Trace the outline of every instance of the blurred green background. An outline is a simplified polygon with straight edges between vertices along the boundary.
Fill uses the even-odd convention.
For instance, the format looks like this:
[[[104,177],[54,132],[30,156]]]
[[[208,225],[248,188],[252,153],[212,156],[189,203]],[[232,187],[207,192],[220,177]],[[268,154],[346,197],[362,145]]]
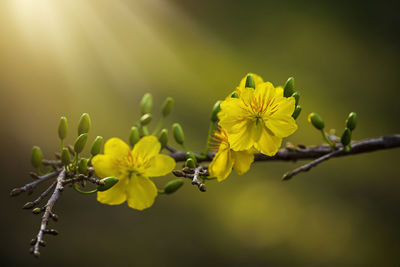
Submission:
[[[114,136],[127,139],[130,128],[139,117],[138,103],[145,92],[152,92],[156,101],[155,115],[165,97],[172,96],[176,101],[176,108],[167,123],[179,121],[184,127],[189,147],[196,150],[202,149],[207,133],[210,110],[215,101],[226,96],[247,72],[255,72],[277,85],[284,83],[289,76],[296,77],[296,87],[301,93],[302,113],[298,120],[299,130],[287,140],[294,143],[317,144],[322,142],[319,134],[306,121],[307,114],[315,110],[324,117],[328,127],[342,131],[347,114],[355,110],[359,116],[359,125],[354,134],[355,140],[399,132],[398,76],[399,72],[399,16],[394,1],[284,1],[104,0],[1,0],[0,7],[0,122],[1,158],[0,200],[2,212],[0,225],[2,241],[0,256],[1,266],[265,266],[400,266],[399,151],[394,150],[332,160],[288,182],[281,182],[280,175],[302,163],[280,162],[256,163],[244,177],[233,174],[223,183],[210,182],[207,193],[201,193],[187,181],[183,189],[171,196],[159,196],[154,206],[143,212],[132,210],[127,205],[109,206],[98,203],[93,196],[81,196],[70,190],[65,191],[55,210],[60,217],[59,222],[50,224],[61,232],[58,237],[47,237],[48,244],[38,261],[28,253],[30,240],[38,230],[40,218],[21,208],[25,202],[36,197],[37,191],[31,196],[9,197],[10,190],[29,181],[29,156],[32,145],[39,145],[49,158],[59,146],[56,132],[59,116],[67,116],[73,133],[81,113],[88,112],[92,119],[91,139],[100,134],[107,139]],[[154,179],[161,186],[172,177]]]

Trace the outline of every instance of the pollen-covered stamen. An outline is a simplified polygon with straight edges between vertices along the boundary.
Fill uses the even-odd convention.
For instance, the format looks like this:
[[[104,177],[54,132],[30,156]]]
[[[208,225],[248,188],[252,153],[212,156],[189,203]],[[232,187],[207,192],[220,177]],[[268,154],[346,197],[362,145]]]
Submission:
[[[228,140],[227,133],[219,126],[218,125],[218,129],[214,131],[213,135],[210,140],[209,143],[209,149],[212,151],[218,151],[221,144],[228,144]]]
[[[143,173],[146,169],[150,168],[150,162],[146,156],[142,156],[138,155],[133,156],[131,152],[129,152],[126,156],[121,158],[116,161],[116,170],[117,168],[119,173],[127,173],[129,177],[133,174],[135,173],[139,174]]]

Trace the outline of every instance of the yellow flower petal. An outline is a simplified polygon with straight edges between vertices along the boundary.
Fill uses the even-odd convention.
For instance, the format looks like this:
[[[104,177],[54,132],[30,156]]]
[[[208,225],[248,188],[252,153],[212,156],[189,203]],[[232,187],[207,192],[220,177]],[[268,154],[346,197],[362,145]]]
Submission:
[[[275,117],[276,116],[290,116],[293,114],[295,107],[295,101],[294,97],[284,98],[286,97],[276,97],[275,101],[277,105],[276,110],[271,116],[271,118]]]
[[[233,160],[234,158],[234,163],[233,167],[236,172],[240,175],[241,175],[247,172],[250,168],[250,166],[254,160],[254,156],[253,154],[246,151],[231,151]]]
[[[113,156],[117,158],[121,158],[127,156],[130,152],[131,151],[129,146],[123,141],[121,139],[117,138],[113,137],[115,138],[111,138],[105,143],[104,150],[104,154]]]
[[[235,151],[240,151],[249,150],[253,145],[256,141],[254,140],[258,140],[260,139],[263,132],[262,129],[262,125],[260,124],[256,125],[254,121],[248,120],[249,121],[245,121],[237,125],[241,127],[237,129],[240,130],[236,133],[231,133],[230,135],[228,131],[228,139],[231,146],[231,149]]]
[[[153,205],[155,198],[157,195],[158,191],[154,183],[150,179],[146,177],[133,175],[127,187],[127,193],[128,197],[127,199],[129,207],[134,209],[141,210],[148,208]]]
[[[147,177],[154,177],[163,176],[169,173],[174,169],[176,164],[175,160],[171,157],[163,154],[159,154],[150,159],[149,163],[150,167],[142,174]]]
[[[110,176],[117,176],[118,172],[114,164],[115,159],[113,156],[109,155],[97,154],[99,155],[94,156],[92,160],[92,164],[95,170],[96,175],[101,178],[104,178]]]
[[[227,178],[228,176],[231,172],[233,165],[234,162],[232,158],[231,153],[229,149],[225,149],[218,152],[217,152],[209,166],[209,172],[211,177],[217,177],[217,180],[220,182]]]
[[[134,146],[133,151],[133,157],[137,157],[143,158],[150,159],[155,156],[160,152],[161,146],[160,142],[158,140],[155,136],[146,136],[142,138],[141,138],[138,143]]]
[[[265,127],[263,127],[263,132],[258,142],[254,145],[256,149],[257,149],[262,153],[269,156],[272,156],[276,154],[280,147],[283,139],[273,135],[273,134],[270,130]]]
[[[118,205],[126,201],[127,197],[126,192],[126,188],[128,184],[128,178],[124,178],[120,179],[119,177],[119,181],[111,188],[103,192],[98,192],[97,195],[97,200],[102,203],[104,204],[113,205]]]
[[[286,137],[294,133],[297,129],[297,125],[294,119],[290,116],[279,116],[281,117],[276,117],[269,119],[271,120],[266,121],[265,125],[274,133],[274,135],[281,138]]]

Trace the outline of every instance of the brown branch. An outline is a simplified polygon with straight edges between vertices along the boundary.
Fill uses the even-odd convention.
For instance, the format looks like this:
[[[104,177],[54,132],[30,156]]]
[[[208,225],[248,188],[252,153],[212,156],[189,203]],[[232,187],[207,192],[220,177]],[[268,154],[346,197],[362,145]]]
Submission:
[[[16,196],[23,192],[27,191],[31,191],[39,184],[45,181],[55,177],[59,174],[59,171],[55,171],[53,172],[52,172],[43,176],[39,176],[39,178],[38,179],[19,188],[15,188],[11,191],[10,196]]]
[[[47,227],[49,218],[51,217],[55,217],[55,215],[52,210],[55,204],[64,188],[64,180],[66,176],[66,173],[64,167],[63,169],[58,175],[56,187],[52,195],[49,199],[45,207],[45,211],[42,217],[40,228],[40,229],[35,240],[32,248],[33,248],[32,252],[34,256],[39,257],[40,256],[39,247],[41,246],[45,246],[46,242],[43,240],[43,236],[47,231],[48,233]]]

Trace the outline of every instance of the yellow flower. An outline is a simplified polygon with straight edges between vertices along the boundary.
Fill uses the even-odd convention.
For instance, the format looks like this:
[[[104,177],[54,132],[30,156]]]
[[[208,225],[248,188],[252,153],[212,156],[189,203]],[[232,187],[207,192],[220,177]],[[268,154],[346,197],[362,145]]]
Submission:
[[[92,163],[96,173],[101,178],[112,176],[117,177],[120,181],[110,189],[106,191],[97,193],[97,200],[102,203],[112,205],[117,205],[127,201],[129,206],[135,209],[142,210],[148,208],[153,204],[158,191],[154,183],[148,177],[164,176],[172,171],[176,164],[173,158],[163,154],[159,154],[161,146],[156,137],[152,136],[146,136],[139,140],[132,150],[125,142],[118,138],[111,138],[105,143],[104,154],[97,155],[93,158]]]
[[[211,150],[216,150],[217,152],[209,166],[209,172],[211,177],[217,177],[217,180],[220,182],[227,178],[231,172],[232,168],[240,175],[241,175],[248,171],[252,162],[254,161],[254,157],[253,153],[245,151],[233,151],[230,147],[225,129],[220,128],[214,132],[213,138],[210,144]]]
[[[258,85],[256,89],[248,88],[242,88],[241,93],[239,98],[227,98],[221,105],[221,110],[218,116],[220,120],[220,125],[227,131],[228,139],[232,149],[236,151],[242,151],[254,148],[264,154],[271,156],[277,152],[282,142],[282,138],[290,135],[296,131],[297,127],[295,120],[291,116],[295,108],[295,100],[293,97],[285,98],[283,95],[283,89],[279,87],[275,88],[271,83],[267,82]]]

